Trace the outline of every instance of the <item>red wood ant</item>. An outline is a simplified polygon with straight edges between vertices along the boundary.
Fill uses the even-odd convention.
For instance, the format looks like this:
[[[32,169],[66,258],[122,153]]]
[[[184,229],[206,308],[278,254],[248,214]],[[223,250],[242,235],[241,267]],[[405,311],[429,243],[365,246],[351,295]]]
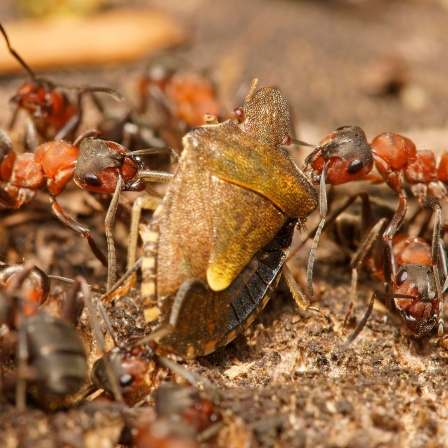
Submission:
[[[352,307],[356,296],[356,288],[358,273],[364,266],[372,276],[385,282],[386,292],[373,294],[367,311],[363,319],[353,334],[343,343],[344,347],[354,340],[365,325],[373,307],[374,299],[379,298],[385,299],[389,302],[393,298],[396,307],[400,313],[409,331],[416,337],[420,337],[428,333],[437,325],[439,337],[443,332],[444,317],[443,313],[445,299],[444,295],[446,287],[441,284],[447,277],[446,252],[441,239],[441,206],[434,198],[427,198],[422,205],[425,209],[431,209],[435,218],[431,243],[420,237],[410,237],[404,234],[396,234],[392,241],[392,261],[384,257],[384,240],[378,238],[389,222],[388,218],[383,217],[367,232],[362,232],[365,236],[350,263],[352,270]],[[338,214],[349,206],[358,195],[355,195],[329,217],[328,223],[332,222]],[[367,195],[361,195],[362,200],[368,204],[363,210],[370,209],[370,202]]]
[[[204,115],[209,114],[219,118],[223,116],[223,106],[217,98],[216,87],[208,74],[180,66],[179,61],[174,61],[176,65],[163,60],[151,67],[146,75],[138,81],[138,90],[141,100],[139,111],[147,116],[152,126],[169,146],[181,149],[181,139],[186,132],[204,124]]]
[[[321,201],[321,218],[320,231],[325,223],[326,214],[325,183],[337,185],[361,179],[383,181],[397,194],[399,199],[398,206],[390,222],[382,235],[386,257],[390,260],[389,264],[393,264],[392,247],[392,239],[404,221],[407,208],[407,198],[404,185],[409,185],[412,192],[422,205],[428,196],[437,199],[447,199],[447,191],[444,183],[448,178],[448,155],[443,154],[437,164],[433,152],[429,150],[417,150],[415,144],[409,139],[398,134],[390,133],[383,133],[374,138],[371,144],[368,143],[364,132],[359,126],[343,126],[325,138],[311,154],[306,158],[303,169],[308,173],[314,183],[320,183]],[[312,266],[320,230],[315,236],[308,266],[308,282],[311,284]],[[379,175],[369,175],[374,165],[377,169]]]
[[[92,369],[91,378],[94,385],[99,389],[103,389],[109,394],[113,396],[116,401],[124,401],[127,405],[131,406],[135,405],[145,399],[152,392],[159,381],[155,373],[157,369],[153,345],[149,344],[132,343],[130,340],[125,346],[117,346],[107,352],[95,362]],[[105,364],[110,362],[110,367]]]
[[[145,181],[168,181],[173,176],[168,173],[147,170],[139,156],[146,153],[163,152],[171,151],[173,158],[178,156],[168,148],[155,148],[131,153],[125,148],[117,143],[87,136],[92,135],[91,131],[80,136],[72,143],[62,140],[46,142],[38,146],[34,153],[15,154],[11,140],[5,131],[0,130],[0,180],[8,182],[4,189],[0,187],[0,203],[10,208],[18,208],[33,199],[38,189],[46,186],[50,195],[50,204],[55,215],[62,223],[86,239],[96,257],[107,267],[107,259],[91,235],[89,230],[75,220],[62,209],[56,198],[64,189],[67,183],[73,178],[77,185],[88,191],[110,193],[116,190],[139,191],[145,189]],[[110,227],[108,220],[105,225]]]
[[[222,426],[222,416],[214,400],[193,388],[179,385],[175,383],[163,383],[155,392],[155,407],[142,409],[136,416],[136,423],[133,432],[132,442],[137,448],[150,446],[165,447],[200,448],[202,442],[209,441]]]
[[[7,325],[10,330],[17,331],[16,352],[17,376],[15,392],[16,396],[16,405],[19,411],[24,411],[26,404],[26,383],[30,383],[33,396],[45,406],[50,408],[55,405],[54,400],[77,392],[87,379],[88,370],[86,353],[82,342],[74,326],[65,320],[53,317],[37,307],[47,299],[49,288],[49,279],[38,267],[18,265],[9,266],[3,265],[0,275],[0,312],[1,323]],[[4,377],[4,386],[7,390],[12,378]],[[6,336],[3,335],[3,344]]]
[[[27,111],[32,118],[38,132],[45,141],[54,139],[57,140],[73,135],[76,131],[80,123],[82,114],[81,103],[81,98],[85,93],[100,92],[108,93],[117,100],[124,101],[124,98],[112,89],[100,87],[87,87],[83,88],[73,87],[65,87],[68,89],[73,89],[77,91],[77,102],[71,101],[63,90],[52,82],[42,78],[37,78],[29,66],[11,46],[8,36],[2,24],[0,22],[0,31],[3,35],[10,53],[22,66],[26,70],[30,77],[30,81],[21,86],[16,93],[10,100],[10,104],[16,108],[11,121],[10,128],[13,126],[19,109]]]

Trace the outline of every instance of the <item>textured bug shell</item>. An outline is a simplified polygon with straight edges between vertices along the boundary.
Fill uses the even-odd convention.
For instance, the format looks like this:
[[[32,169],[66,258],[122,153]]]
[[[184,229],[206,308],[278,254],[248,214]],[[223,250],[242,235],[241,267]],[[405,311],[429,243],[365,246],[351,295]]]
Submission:
[[[317,206],[317,193],[280,145],[289,133],[289,109],[283,96],[277,89],[265,88],[258,91],[248,99],[242,108],[244,119],[203,126],[192,131],[183,138],[183,150],[177,171],[161,204],[154,214],[151,224],[141,232],[145,254],[149,254],[144,264],[142,293],[151,299],[157,298],[160,313],[159,328],[166,327],[175,306],[180,316],[173,331],[159,341],[162,350],[171,351],[188,358],[209,353],[233,339],[242,329],[249,325],[267,302],[277,283],[291,240],[295,223],[306,218]],[[181,302],[176,302],[176,294],[189,280],[198,280],[195,286],[190,288]]]

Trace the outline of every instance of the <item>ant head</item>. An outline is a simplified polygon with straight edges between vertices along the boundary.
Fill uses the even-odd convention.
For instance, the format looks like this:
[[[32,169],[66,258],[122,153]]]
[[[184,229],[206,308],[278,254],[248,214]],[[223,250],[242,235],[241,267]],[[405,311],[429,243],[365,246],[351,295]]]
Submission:
[[[42,270],[35,266],[31,268],[28,268],[24,265],[17,264],[13,265],[7,265],[0,270],[0,288],[7,294],[12,294],[20,290],[21,297],[26,301],[39,305],[43,304],[47,300],[50,289],[50,281],[47,275]],[[31,306],[31,312],[35,312],[36,306]]]
[[[429,332],[435,325],[438,319],[440,298],[437,297],[434,279],[434,272],[430,266],[412,264],[401,266],[396,275],[394,283],[394,294],[397,294],[394,300],[397,308],[402,316],[409,331],[417,336],[421,336]]]
[[[188,387],[172,382],[167,383],[163,383],[154,391],[155,408],[158,416],[169,416],[176,421],[183,420],[187,422],[190,426],[194,426],[197,432],[202,432],[209,426],[214,424],[222,419],[221,413],[213,399],[205,394],[201,394],[197,388]]]
[[[326,181],[331,184],[335,185],[345,183],[362,178],[372,170],[373,166],[373,158],[371,148],[367,141],[364,131],[359,126],[345,126],[339,128],[323,140],[315,151],[307,157],[305,163],[312,166],[313,170],[318,173],[322,173],[325,165],[327,165],[327,174]]]
[[[270,87],[264,87],[252,94],[252,89],[243,106],[234,110],[236,116],[243,131],[253,137],[274,145],[280,145],[287,139],[290,128],[290,115],[289,106],[283,94],[277,89]]]
[[[18,107],[27,111],[35,118],[43,118],[51,115],[53,107],[52,88],[45,84],[33,80],[22,85],[14,96],[9,100],[9,104],[13,107]]]
[[[130,405],[134,404],[148,394],[152,385],[150,380],[151,376],[148,372],[149,368],[149,364],[153,361],[154,347],[148,344],[123,347],[116,347],[97,360],[94,365],[92,371],[92,380],[95,385],[113,394],[113,388],[109,375],[108,367],[106,363],[110,365],[117,381],[125,402]]]
[[[11,98],[10,103],[11,104],[26,110],[36,118],[44,117],[50,115],[52,111],[52,99],[49,94],[54,90],[54,85],[51,83],[37,78],[32,70],[28,65],[11,45],[7,34],[2,24],[0,22],[0,32],[2,33],[8,48],[9,53],[13,56],[26,71],[29,75],[30,79],[31,80],[21,86],[14,97]]]
[[[126,181],[134,177],[138,170],[138,166],[133,160],[125,156],[128,154],[128,150],[119,144],[97,138],[89,137],[82,140],[79,146],[80,153],[77,165],[74,171],[74,181],[79,187],[89,191],[108,193],[113,193],[116,187],[119,175]]]

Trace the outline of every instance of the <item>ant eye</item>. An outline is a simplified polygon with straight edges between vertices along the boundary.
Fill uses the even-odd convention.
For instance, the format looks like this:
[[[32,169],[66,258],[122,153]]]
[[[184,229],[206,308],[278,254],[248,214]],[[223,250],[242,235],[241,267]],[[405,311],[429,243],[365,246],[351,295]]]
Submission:
[[[127,374],[126,374],[120,377],[120,385],[124,387],[131,385],[135,380],[134,376]]]
[[[88,184],[92,186],[101,186],[101,181],[97,175],[92,173],[91,173],[84,175],[84,181]]]
[[[359,172],[363,167],[364,166],[362,161],[358,159],[354,159],[350,164],[347,170],[347,173],[350,174],[355,174]]]
[[[241,122],[244,120],[244,111],[242,107],[237,107],[239,108],[235,108],[233,112],[234,112],[238,120]]]
[[[397,274],[396,281],[396,285],[399,286],[403,284],[408,277],[408,272],[404,269]]]

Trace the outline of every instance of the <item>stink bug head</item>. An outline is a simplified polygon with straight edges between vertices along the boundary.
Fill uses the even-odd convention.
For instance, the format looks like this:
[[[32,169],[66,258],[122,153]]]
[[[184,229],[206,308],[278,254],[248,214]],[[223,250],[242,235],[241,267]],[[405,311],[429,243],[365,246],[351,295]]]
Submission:
[[[290,114],[288,102],[282,93],[277,89],[270,87],[264,87],[255,92],[253,95],[249,95],[242,107],[235,109],[235,114],[240,122],[240,125],[244,132],[253,137],[264,142],[276,145],[280,145],[287,139],[290,127]]]

